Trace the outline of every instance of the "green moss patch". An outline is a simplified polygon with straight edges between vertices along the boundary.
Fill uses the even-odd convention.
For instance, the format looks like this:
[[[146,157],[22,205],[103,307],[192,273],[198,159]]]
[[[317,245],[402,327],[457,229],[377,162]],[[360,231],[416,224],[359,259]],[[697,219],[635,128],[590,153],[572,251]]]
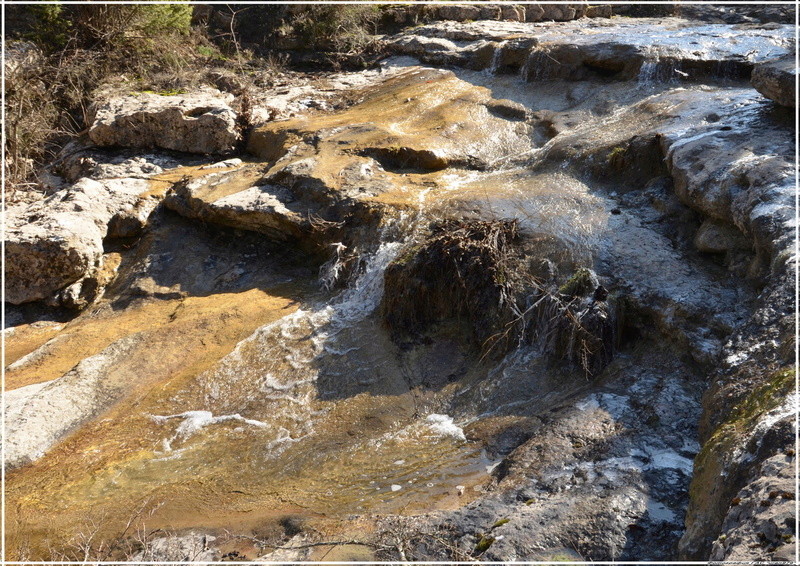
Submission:
[[[482,554],[494,543],[496,539],[490,536],[481,535],[476,545],[474,552],[475,556]]]
[[[506,524],[510,522],[510,518],[504,518],[499,520],[492,525],[492,529],[497,528]]]

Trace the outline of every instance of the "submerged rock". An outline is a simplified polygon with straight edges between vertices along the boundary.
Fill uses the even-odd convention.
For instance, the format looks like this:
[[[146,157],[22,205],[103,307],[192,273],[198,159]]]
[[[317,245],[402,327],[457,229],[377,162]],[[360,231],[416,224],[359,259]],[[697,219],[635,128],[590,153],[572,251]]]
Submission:
[[[55,380],[31,385],[13,390],[4,396],[8,439],[5,445],[6,456],[4,464],[8,470],[33,462],[42,457],[52,446],[66,435],[106,408],[121,396],[123,390],[114,384],[113,367],[124,357],[130,355],[141,338],[133,336],[116,342],[96,355],[84,359],[65,375]]]
[[[201,90],[184,94],[164,95],[153,93],[142,93],[112,97],[104,102],[97,104],[93,123],[89,130],[89,136],[94,143],[100,146],[113,146],[147,148],[155,147],[191,153],[210,154],[223,154],[233,152],[240,138],[236,125],[237,116],[230,106],[234,95],[222,94],[219,90],[206,88]]]

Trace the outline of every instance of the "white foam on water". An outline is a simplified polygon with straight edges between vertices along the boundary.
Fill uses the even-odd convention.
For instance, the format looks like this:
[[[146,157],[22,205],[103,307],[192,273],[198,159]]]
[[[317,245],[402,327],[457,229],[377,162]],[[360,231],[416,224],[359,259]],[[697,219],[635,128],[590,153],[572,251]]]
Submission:
[[[282,383],[273,375],[269,373],[264,375],[261,390],[264,391],[267,389],[275,391],[287,391],[293,389],[297,384],[297,382]]]
[[[431,430],[443,436],[450,436],[463,441],[466,441],[466,437],[462,429],[455,424],[452,417],[442,414],[429,414],[426,418]]]
[[[210,411],[196,410],[173,415],[150,415],[151,419],[158,424],[163,424],[172,419],[184,419],[177,428],[172,438],[162,442],[162,446],[165,451],[172,451],[171,443],[178,439],[185,440],[192,436],[203,428],[210,425],[233,421],[238,421],[259,428],[266,428],[267,424],[261,421],[251,419],[247,419],[238,414],[214,416]]]

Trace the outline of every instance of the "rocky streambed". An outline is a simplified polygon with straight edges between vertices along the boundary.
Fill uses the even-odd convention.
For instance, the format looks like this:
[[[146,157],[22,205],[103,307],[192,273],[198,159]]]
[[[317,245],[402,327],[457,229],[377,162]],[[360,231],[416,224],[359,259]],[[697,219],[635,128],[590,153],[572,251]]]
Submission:
[[[324,76],[249,96],[245,109],[234,94],[208,89],[183,95],[107,92],[96,104],[94,126],[53,163],[54,187],[47,199],[12,206],[6,212],[6,545],[17,559],[116,558],[171,560],[257,559],[586,560],[792,560],[795,552],[794,425],[796,413],[793,316],[795,144],[792,81],[776,60],[791,56],[794,28],[783,24],[709,25],[677,19],[598,19],[569,22],[439,22],[383,39],[390,55],[373,70]]]

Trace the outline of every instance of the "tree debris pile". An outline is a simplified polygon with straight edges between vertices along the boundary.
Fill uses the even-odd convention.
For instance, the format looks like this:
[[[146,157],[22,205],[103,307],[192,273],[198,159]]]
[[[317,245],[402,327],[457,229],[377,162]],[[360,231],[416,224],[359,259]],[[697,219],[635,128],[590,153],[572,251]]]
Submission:
[[[386,269],[385,292],[381,308],[382,316],[395,341],[401,344],[417,340],[438,323],[454,319],[463,325],[471,339],[480,347],[482,355],[502,355],[521,344],[538,345],[544,354],[578,365],[588,377],[598,375],[612,359],[614,340],[614,322],[607,304],[608,293],[591,270],[582,267],[559,290],[547,288],[531,274],[522,249],[517,220],[468,221],[450,220],[432,225],[430,234],[423,242],[413,245]]]
[[[386,288],[381,308],[383,317],[395,340],[400,341],[413,339],[436,323],[455,318],[466,325],[473,338],[480,344],[493,343],[497,334],[513,321],[516,308],[516,296],[525,289],[525,273],[521,254],[514,244],[519,238],[518,223],[514,220],[470,221],[449,220],[432,225],[430,236],[420,244],[411,247],[387,268],[385,279]]]
[[[540,345],[543,352],[557,359],[564,359],[579,366],[588,378],[596,376],[608,365],[613,357],[616,325],[614,318],[615,309],[610,306],[608,291],[600,284],[594,272],[586,268],[579,268],[555,293],[544,291],[538,296],[533,296],[523,314],[525,341]]]

